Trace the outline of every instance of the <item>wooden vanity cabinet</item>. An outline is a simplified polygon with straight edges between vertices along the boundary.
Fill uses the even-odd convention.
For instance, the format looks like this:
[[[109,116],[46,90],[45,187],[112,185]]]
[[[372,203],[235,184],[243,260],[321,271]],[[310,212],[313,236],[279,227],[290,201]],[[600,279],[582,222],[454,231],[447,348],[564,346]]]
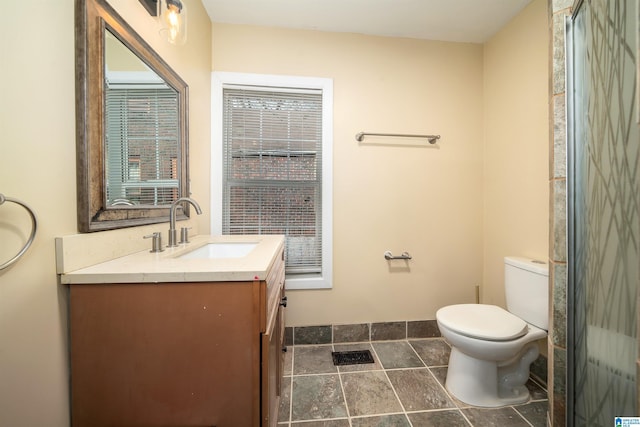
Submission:
[[[73,426],[202,426],[237,427],[272,426],[276,425],[283,369],[283,347],[284,307],[280,304],[284,294],[284,258],[279,254],[264,280],[233,282],[149,283],[125,284],[70,284],[70,308],[71,414]]]

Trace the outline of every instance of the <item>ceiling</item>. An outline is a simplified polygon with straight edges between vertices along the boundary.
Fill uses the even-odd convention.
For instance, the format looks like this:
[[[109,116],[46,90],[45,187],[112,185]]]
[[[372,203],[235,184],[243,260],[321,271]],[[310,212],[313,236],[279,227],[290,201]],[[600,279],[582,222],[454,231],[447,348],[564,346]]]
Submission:
[[[484,43],[533,0],[201,0],[213,23],[243,24],[336,32],[344,32],[374,35],[460,42]]]

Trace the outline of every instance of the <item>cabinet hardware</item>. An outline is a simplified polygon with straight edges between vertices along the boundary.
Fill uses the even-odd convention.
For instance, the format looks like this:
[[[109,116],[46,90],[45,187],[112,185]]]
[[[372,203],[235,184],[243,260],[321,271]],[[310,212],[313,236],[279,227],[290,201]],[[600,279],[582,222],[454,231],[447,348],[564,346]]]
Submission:
[[[287,307],[287,298],[286,296],[281,299],[280,306]]]

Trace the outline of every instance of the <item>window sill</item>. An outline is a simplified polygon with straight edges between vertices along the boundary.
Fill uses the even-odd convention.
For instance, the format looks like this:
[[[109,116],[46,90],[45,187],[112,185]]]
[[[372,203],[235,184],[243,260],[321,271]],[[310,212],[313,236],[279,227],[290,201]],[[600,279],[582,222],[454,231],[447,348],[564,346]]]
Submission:
[[[309,276],[305,277],[287,276],[285,282],[285,289],[288,290],[321,289],[331,289],[332,285],[331,280],[325,277],[319,276]]]

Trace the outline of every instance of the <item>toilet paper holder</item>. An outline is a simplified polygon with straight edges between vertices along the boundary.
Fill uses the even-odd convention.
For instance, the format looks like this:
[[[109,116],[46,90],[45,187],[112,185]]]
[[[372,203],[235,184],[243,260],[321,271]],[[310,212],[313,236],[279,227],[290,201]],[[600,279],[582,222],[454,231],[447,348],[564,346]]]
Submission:
[[[402,252],[402,254],[397,256],[394,256],[391,251],[386,251],[384,254],[384,258],[387,260],[411,260],[412,256],[407,252]]]

